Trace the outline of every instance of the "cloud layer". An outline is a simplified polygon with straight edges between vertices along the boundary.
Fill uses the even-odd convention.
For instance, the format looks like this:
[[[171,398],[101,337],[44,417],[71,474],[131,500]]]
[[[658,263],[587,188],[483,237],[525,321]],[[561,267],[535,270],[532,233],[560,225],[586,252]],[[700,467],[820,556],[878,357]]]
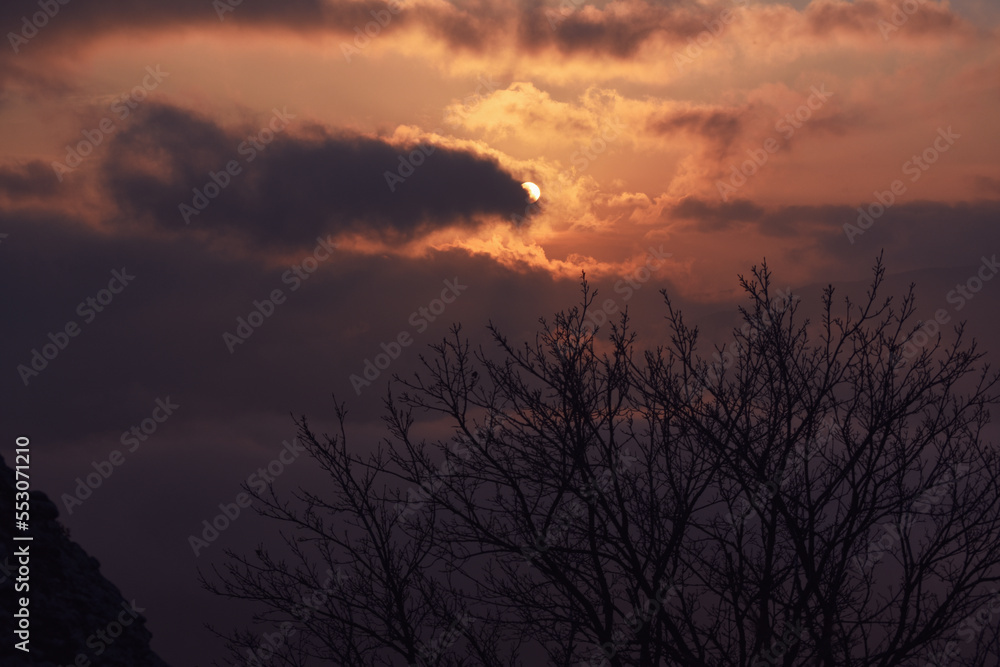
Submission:
[[[488,216],[508,216],[524,208],[525,194],[519,183],[493,160],[456,149],[428,144],[394,145],[383,140],[344,132],[333,133],[314,127],[296,135],[294,115],[276,108],[260,127],[243,131],[223,127],[190,111],[168,106],[147,105],[130,127],[115,136],[101,165],[101,179],[128,221],[148,221],[165,230],[178,230],[186,226],[215,233],[235,233],[262,245],[293,246],[312,243],[318,235],[356,233],[399,243],[444,226],[470,227]]]

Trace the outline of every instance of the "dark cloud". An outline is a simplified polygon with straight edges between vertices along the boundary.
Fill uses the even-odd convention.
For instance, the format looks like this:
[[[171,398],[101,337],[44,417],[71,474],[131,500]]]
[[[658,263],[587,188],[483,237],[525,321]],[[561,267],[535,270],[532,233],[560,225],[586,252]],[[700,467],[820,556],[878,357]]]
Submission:
[[[669,137],[684,133],[696,136],[705,143],[706,157],[718,161],[723,173],[727,173],[731,165],[726,161],[735,151],[742,154],[742,149],[737,145],[751,143],[747,138],[755,136],[755,131],[762,130],[768,132],[770,137],[776,140],[779,136],[773,133],[781,123],[785,122],[784,117],[780,117],[777,125],[772,123],[772,118],[779,115],[775,109],[765,109],[758,104],[750,103],[741,106],[680,109],[654,115],[647,122],[646,130],[654,134]],[[867,111],[861,109],[846,111],[826,108],[814,114],[809,120],[810,134],[829,134],[835,136],[841,136],[870,124]],[[788,137],[782,136],[779,143],[787,148],[799,140],[799,136]],[[793,112],[787,114],[788,119],[794,116]]]
[[[507,33],[511,19],[511,7],[501,0],[469,0],[460,4],[449,3],[437,6],[426,6],[409,11],[405,9],[400,12],[400,26],[410,20],[420,23],[431,36],[441,39],[453,48],[477,52],[482,52],[494,48],[497,42]]]
[[[857,206],[838,205],[794,206],[770,210],[757,222],[764,233],[781,237],[813,236],[818,239],[824,252],[837,256],[858,255],[860,249],[875,253],[882,248],[891,249],[892,258],[899,270],[913,270],[930,266],[962,266],[979,252],[1000,252],[1000,238],[996,226],[1000,216],[1000,201],[947,202],[919,201],[898,203],[889,207],[879,216],[872,217],[870,225],[858,209],[877,213],[879,208],[876,202],[870,201]],[[847,234],[861,229],[861,234]]]
[[[74,515],[66,518],[75,536],[103,561],[107,575],[148,608],[157,648],[174,665],[210,664],[224,649],[202,624],[228,625],[233,610],[202,596],[193,569],[224,549],[260,540],[252,519],[243,520],[200,561],[193,558],[186,536],[239,491],[239,482],[278,453],[281,440],[294,434],[289,413],[306,414],[321,423],[332,415],[331,392],[350,403],[353,424],[372,423],[372,438],[357,440],[365,448],[384,434],[379,427],[380,403],[390,374],[410,375],[420,367],[419,356],[446,335],[452,322],[464,322],[467,334],[486,346],[485,325],[493,317],[516,339],[527,339],[539,317],[578,300],[573,282],[554,281],[546,272],[513,272],[482,256],[454,250],[417,258],[357,255],[336,251],[297,288],[284,278],[290,266],[263,266],[255,257],[221,252],[191,235],[107,234],[91,230],[82,220],[0,211],[0,229],[10,234],[0,245],[0,302],[14,326],[0,327],[0,383],[11,428],[29,435],[40,450],[32,476],[33,488],[48,490],[62,509],[59,497],[116,449],[125,451],[119,436],[149,416],[156,400],[166,398],[181,406]],[[413,341],[361,396],[356,395],[349,379],[405,331]],[[231,355],[222,338],[277,288],[286,299]],[[53,343],[71,320],[81,328],[25,387],[16,368],[32,361],[32,351]],[[113,271],[123,269],[136,278],[88,323],[77,305],[106,287]],[[445,280],[466,287],[444,310],[413,318],[446,290]],[[296,263],[313,254],[310,247],[295,257]]]
[[[238,234],[258,243],[292,246],[313,243],[320,233],[358,232],[391,242],[407,240],[432,229],[456,225],[472,226],[489,215],[507,216],[524,208],[524,194],[519,180],[504,171],[495,161],[456,149],[427,145],[396,146],[379,139],[342,133],[336,134],[314,127],[296,134],[296,121],[280,112],[240,130],[220,127],[210,120],[176,107],[146,105],[135,122],[113,139],[102,167],[104,182],[128,220],[148,221],[164,229],[193,229]]]
[[[882,13],[880,3],[874,0],[860,0],[853,3],[812,3],[806,9],[809,25],[815,33],[826,33],[835,30],[846,30],[869,33]]]
[[[991,177],[991,176],[980,175],[975,178],[975,183],[978,190],[983,193],[989,195],[996,196],[1000,195],[1000,178]]]
[[[0,229],[10,234],[0,245],[1,302],[19,326],[2,329],[3,390],[24,419],[39,424],[46,437],[83,436],[126,425],[161,393],[182,394],[189,417],[260,411],[318,408],[333,391],[355,396],[347,376],[360,368],[364,358],[379,353],[379,342],[392,340],[404,329],[425,343],[445,335],[449,322],[469,319],[469,325],[483,326],[493,314],[529,326],[544,309],[529,316],[523,306],[550,277],[541,272],[521,276],[494,264],[490,258],[457,251],[434,254],[433,260],[359,255],[336,251],[302,280],[287,265],[263,266],[255,256],[224,253],[190,235],[105,234],[89,229],[83,222],[46,215],[0,213]],[[252,336],[229,352],[222,336],[277,288],[288,297]],[[418,336],[408,316],[441,294],[444,279],[455,279],[469,288]],[[82,328],[38,375],[23,381],[16,367],[31,364],[32,350],[42,348],[72,320]],[[115,270],[135,277],[96,313],[78,306],[107,286]],[[297,264],[314,253],[312,246],[294,255]],[[54,405],[62,411],[59,418],[45,419]],[[418,353],[414,350],[404,365],[412,367]],[[564,295],[572,295],[572,285],[564,285]]]
[[[821,117],[814,117],[809,120],[809,133],[826,133],[836,136],[844,136],[849,132],[865,126],[869,123],[867,113],[860,111],[834,111]],[[793,140],[789,139],[788,144]]]
[[[196,25],[224,30],[233,26],[245,25],[302,32],[334,32],[352,39],[344,43],[351,45],[356,34],[366,41],[365,27],[375,20],[376,24],[369,32],[377,37],[416,24],[454,49],[484,52],[509,35],[517,35],[521,47],[536,51],[551,48],[566,54],[583,53],[605,54],[620,58],[632,56],[654,33],[681,42],[706,30],[706,22],[716,21],[722,8],[704,8],[692,2],[632,3],[612,11],[591,7],[583,12],[584,0],[549,7],[538,2],[519,3],[513,0],[479,0],[413,8],[401,0],[363,0],[327,3],[322,0],[293,0],[281,3],[245,0],[236,5],[234,0],[181,0],[169,4],[148,0],[109,0],[61,5],[52,0],[58,7],[57,13],[43,22],[38,35],[17,44],[18,50],[41,52],[79,46],[75,42],[93,39],[107,33],[142,30],[164,31],[176,26]],[[40,11],[37,0],[18,0],[0,5],[0,25],[17,34],[24,28],[32,35],[31,17]]]
[[[236,5],[234,0],[180,0],[171,4],[147,0],[107,0],[61,4],[56,0],[50,0],[58,12],[31,25],[32,18],[40,12],[38,0],[18,0],[0,4],[0,24],[8,34],[18,35],[10,50],[0,52],[7,74],[0,73],[0,85],[30,87],[32,77],[13,77],[10,73],[17,66],[15,53],[33,51],[36,55],[78,49],[81,43],[110,32],[167,31],[174,27],[194,25],[222,30],[243,26],[308,33],[335,33],[345,38],[344,45],[352,46],[356,37],[367,42],[366,30],[376,38],[415,25],[453,49],[483,53],[509,37],[515,35],[520,48],[535,52],[551,49],[563,54],[593,54],[625,59],[634,55],[654,34],[681,45],[718,24],[723,11],[735,9],[730,3],[706,6],[688,0],[620,3],[611,9],[576,0],[548,4],[533,0],[490,0],[411,7],[401,0],[361,0],[341,2],[318,0],[291,0],[281,3],[245,0]],[[805,10],[811,30],[818,35],[840,30],[879,35],[878,19],[892,20],[893,5],[875,0],[860,0],[854,3],[813,3]],[[953,31],[961,22],[949,9],[926,3],[908,19],[902,31],[912,38]],[[33,79],[52,78],[45,67],[30,67]],[[72,85],[57,78],[46,86]]]
[[[762,233],[768,236],[786,238],[798,236],[804,233],[808,234],[810,226],[815,230],[824,230],[834,227],[838,227],[858,217],[856,209],[845,205],[796,205],[774,208],[769,210],[757,220]]]
[[[56,175],[51,167],[39,161],[32,161],[27,163],[4,167],[0,166],[0,194],[15,199],[49,196],[55,194],[58,183]]]
[[[345,45],[353,45],[356,36],[369,40],[363,31],[374,21],[377,36],[398,30],[415,18],[432,24],[451,12],[437,11],[425,17],[406,9],[401,0],[360,0],[344,2],[327,2],[323,0],[289,0],[281,3],[262,0],[181,0],[167,3],[154,0],[99,0],[91,2],[52,0],[13,0],[0,3],[0,25],[5,43],[0,52],[0,104],[15,91],[20,96],[75,90],[76,82],[64,59],[68,53],[72,59],[89,43],[110,34],[127,34],[132,37],[141,32],[166,32],[190,26],[224,32],[245,27],[302,34],[333,33],[343,36]],[[50,9],[46,12],[39,7],[43,4]]]
[[[6,45],[0,44],[0,82],[0,110],[12,104],[23,104],[27,102],[35,102],[53,95],[70,94],[75,88],[75,82],[51,63],[41,62],[20,58],[10,49]]]
[[[798,239],[798,248],[812,247],[820,258],[844,269],[862,271],[871,264],[871,258],[884,250],[887,264],[897,271],[911,271],[934,267],[958,267],[977,263],[982,255],[1000,254],[1000,236],[997,232],[997,222],[1000,218],[1000,200],[949,203],[928,201],[896,203],[878,215],[879,207],[873,202],[866,202],[858,206],[840,205],[792,206],[770,208],[754,222],[763,234],[784,239]],[[877,214],[869,218],[863,217],[859,208]],[[809,251],[807,257],[818,256]]]
[[[521,10],[518,32],[522,46],[533,51],[553,48],[564,54],[590,53],[610,55],[619,58],[630,58],[653,34],[660,34],[679,42],[707,30],[705,22],[718,18],[710,10],[681,2],[673,2],[666,4],[631,3],[614,11],[581,11],[584,1],[578,2],[564,2],[555,7],[548,7],[540,3],[527,3]]]
[[[256,0],[218,0],[179,0],[169,3],[162,3],[155,0],[104,0],[80,3],[73,0],[64,4],[56,0],[54,8],[49,11],[51,16],[48,21],[36,20],[35,25],[42,25],[40,40],[46,34],[53,35],[68,32],[83,33],[88,31],[103,33],[127,27],[159,29],[182,23],[220,23],[220,12],[223,19],[259,23],[279,22],[285,25],[304,28],[321,26],[328,14],[338,18],[349,17],[364,23],[367,9],[384,9],[385,2],[327,3],[322,0],[289,0],[279,3]],[[12,0],[1,5],[0,12],[0,24],[7,30],[20,31],[25,16],[30,22],[35,14],[41,11],[39,0]],[[218,11],[220,7],[231,7],[233,11]]]
[[[655,133],[668,136],[681,132],[696,134],[710,142],[715,147],[716,157],[720,159],[726,155],[743,130],[751,107],[745,106],[736,108],[716,109],[711,108],[679,110],[664,114],[650,120],[648,126],[649,130]]]
[[[997,222],[1000,218],[1000,200],[949,203],[930,201],[912,201],[891,206],[879,217],[872,216],[872,222],[862,235],[855,235],[853,245],[849,240],[843,225],[848,224],[860,229],[863,221],[858,207],[836,207],[839,211],[827,210],[834,207],[819,207],[827,214],[817,220],[825,223],[838,244],[827,247],[829,251],[842,254],[857,253],[859,249],[891,248],[898,267],[907,270],[925,267],[958,266],[977,260],[981,253],[1000,253],[1000,235],[997,230]],[[879,208],[872,202],[865,202],[860,208],[877,213]]]
[[[687,197],[667,212],[670,217],[696,221],[697,227],[703,231],[716,231],[729,228],[735,223],[758,221],[764,216],[764,209],[747,200],[735,200],[731,202],[710,202],[692,197]]]
[[[689,197],[664,212],[664,218],[692,221],[698,230],[707,233],[730,229],[738,225],[754,225],[763,235],[785,239],[801,239],[806,246],[815,246],[822,255],[844,263],[863,258],[858,268],[863,270],[870,258],[885,247],[898,270],[914,270],[931,266],[960,266],[974,259],[977,253],[1000,252],[1000,236],[997,232],[997,222],[1000,218],[1000,201],[992,200],[952,203],[925,201],[895,203],[878,215],[879,205],[874,201],[856,205],[829,204],[825,205],[762,206],[748,200],[712,201]],[[871,219],[863,218],[860,209],[876,213]]]
[[[908,38],[939,35],[954,31],[961,23],[950,8],[927,2],[918,2],[915,12],[907,12],[901,9],[901,3],[878,0],[858,0],[852,3],[812,3],[805,10],[810,28],[817,34],[825,34],[838,31],[883,36],[898,34]]]

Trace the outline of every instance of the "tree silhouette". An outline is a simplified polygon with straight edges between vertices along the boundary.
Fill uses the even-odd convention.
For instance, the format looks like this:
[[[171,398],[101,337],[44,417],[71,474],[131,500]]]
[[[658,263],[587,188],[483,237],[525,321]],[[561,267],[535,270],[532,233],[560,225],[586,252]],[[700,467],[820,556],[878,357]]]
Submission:
[[[410,379],[397,378],[385,402],[387,437],[374,452],[362,455],[348,447],[343,403],[335,406],[341,432],[319,438],[304,417],[297,421],[301,437],[330,480],[327,487],[282,498],[273,491],[255,495],[258,511],[282,523],[283,550],[236,554],[202,581],[219,595],[255,602],[263,630],[243,629],[226,636],[240,664],[429,665],[456,667],[535,664],[632,666],[887,665],[998,664],[995,608],[1000,611],[1000,469],[996,453],[982,442],[998,380],[959,326],[950,345],[941,336],[907,360],[902,351],[914,331],[914,286],[898,301],[880,296],[885,267],[878,260],[866,300],[836,304],[832,286],[824,291],[820,321],[800,320],[798,300],[775,297],[766,263],[739,280],[747,298],[731,343],[702,357],[697,335],[664,293],[670,343],[641,352],[626,313],[603,339],[588,327],[586,315],[596,296],[583,278],[582,305],[542,321],[534,342],[515,344],[490,324],[497,351],[473,350],[458,326],[422,360],[424,370]],[[432,442],[418,436],[420,415],[447,424],[452,436]]]

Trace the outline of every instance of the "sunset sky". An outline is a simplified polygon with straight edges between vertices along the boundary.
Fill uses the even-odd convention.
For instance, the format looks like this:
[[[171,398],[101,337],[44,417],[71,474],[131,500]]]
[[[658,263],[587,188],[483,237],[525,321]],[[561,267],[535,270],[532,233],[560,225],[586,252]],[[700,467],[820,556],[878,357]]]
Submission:
[[[208,664],[224,650],[202,625],[238,623],[243,614],[199,589],[195,570],[222,561],[222,548],[247,549],[270,533],[268,523],[246,516],[196,556],[189,540],[258,468],[277,458],[295,431],[289,413],[305,414],[320,427],[331,424],[332,393],[347,401],[359,449],[377,443],[387,377],[417,370],[419,354],[458,321],[477,344],[489,345],[484,326],[491,320],[517,340],[532,337],[538,318],[577,303],[581,271],[620,309],[628,305],[646,345],[664,343],[662,290],[705,321],[706,331],[725,332],[740,296],[737,276],[765,258],[780,284],[813,301],[828,282],[859,296],[881,251],[896,294],[915,281],[921,320],[944,308],[996,352],[1000,238],[1000,5],[994,0],[716,1],[471,0],[259,1],[14,0],[0,5],[0,282],[3,292],[4,432],[27,432],[37,444],[33,483],[56,502],[75,539],[102,562],[104,573],[145,608],[156,651],[172,665]],[[125,461],[81,504],[63,498],[117,448]],[[130,452],[122,437],[168,398],[179,406]],[[399,356],[372,381],[351,381],[395,340]],[[276,484],[288,488],[317,474],[297,458]],[[529,208],[521,182],[537,183],[542,199]]]

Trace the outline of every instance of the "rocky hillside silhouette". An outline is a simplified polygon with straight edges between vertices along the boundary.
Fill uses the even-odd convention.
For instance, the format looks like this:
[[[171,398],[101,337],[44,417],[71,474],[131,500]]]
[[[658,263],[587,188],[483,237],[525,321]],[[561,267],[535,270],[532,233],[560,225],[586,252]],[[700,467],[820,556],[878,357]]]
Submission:
[[[0,609],[0,613],[6,619],[12,619],[21,593],[16,592],[17,562],[13,552],[21,544],[30,544],[30,654],[14,648],[16,639],[11,630],[5,631],[0,649],[0,665],[7,667],[59,667],[73,665],[83,667],[168,667],[150,648],[151,633],[146,629],[144,617],[133,609],[132,601],[124,599],[118,588],[101,574],[99,562],[70,539],[65,528],[58,520],[58,509],[44,493],[31,491],[30,535],[34,538],[31,542],[15,543],[12,539],[14,519],[15,479],[13,471],[0,456]],[[10,627],[9,620],[3,626]]]

